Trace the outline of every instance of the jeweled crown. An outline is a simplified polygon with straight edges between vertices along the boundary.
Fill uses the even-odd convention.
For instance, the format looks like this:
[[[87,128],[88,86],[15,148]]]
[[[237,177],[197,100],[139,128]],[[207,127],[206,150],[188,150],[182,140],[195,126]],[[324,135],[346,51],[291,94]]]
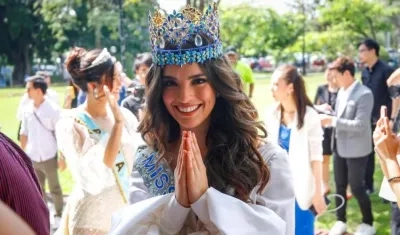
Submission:
[[[153,62],[159,66],[172,65],[183,65],[189,63],[202,63],[208,60],[220,57],[223,53],[222,48],[222,44],[219,37],[219,22],[216,4],[214,2],[213,6],[209,5],[204,14],[197,9],[188,5],[180,12],[174,11],[165,18],[157,9],[153,15],[149,14],[149,29],[152,51]],[[189,40],[194,40],[195,47],[188,49],[182,49],[181,46]],[[204,45],[201,35],[205,35],[213,41],[209,45]],[[168,44],[177,49],[171,50],[166,50],[165,47]]]

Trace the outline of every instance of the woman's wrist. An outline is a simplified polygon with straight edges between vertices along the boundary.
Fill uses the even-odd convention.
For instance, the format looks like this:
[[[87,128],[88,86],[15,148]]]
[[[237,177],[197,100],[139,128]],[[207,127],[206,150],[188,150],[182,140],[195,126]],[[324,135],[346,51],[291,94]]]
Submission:
[[[400,176],[400,168],[398,163],[397,160],[393,159],[385,159],[386,169],[387,167],[387,172],[388,176],[386,177],[390,178]]]

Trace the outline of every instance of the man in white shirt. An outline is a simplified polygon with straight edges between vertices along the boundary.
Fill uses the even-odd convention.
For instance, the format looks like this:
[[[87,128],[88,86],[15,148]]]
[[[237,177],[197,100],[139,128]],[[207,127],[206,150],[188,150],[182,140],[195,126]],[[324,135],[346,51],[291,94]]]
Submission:
[[[51,83],[51,78],[49,74],[47,72],[43,71],[38,71],[36,75],[40,76],[43,78],[47,85],[46,95],[45,96],[51,101],[58,105],[59,105],[59,97],[57,92],[56,91],[49,88]],[[20,140],[20,136],[19,135],[21,127],[22,115],[24,111],[25,106],[26,106],[32,101],[28,96],[27,92],[25,92],[20,101],[17,111],[17,118],[20,122],[18,132],[18,140]]]
[[[22,120],[20,135],[21,148],[24,150],[32,161],[35,172],[39,180],[44,196],[45,181],[48,180],[49,187],[55,207],[56,212],[55,217],[55,227],[59,222],[61,217],[63,206],[63,197],[61,188],[59,182],[57,168],[57,143],[54,132],[56,124],[60,117],[61,110],[60,107],[46,97],[47,84],[41,76],[36,75],[27,78],[26,88],[28,96],[32,101],[25,106],[21,116]]]

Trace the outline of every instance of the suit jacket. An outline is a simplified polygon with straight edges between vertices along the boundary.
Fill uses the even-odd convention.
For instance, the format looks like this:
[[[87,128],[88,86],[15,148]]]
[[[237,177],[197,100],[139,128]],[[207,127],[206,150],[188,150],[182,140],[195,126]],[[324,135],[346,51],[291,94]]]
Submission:
[[[331,143],[335,143],[336,150],[340,157],[349,158],[353,158],[364,157],[372,152],[372,144],[371,123],[370,123],[372,111],[374,103],[373,94],[369,88],[357,82],[354,88],[349,95],[347,100],[341,100],[339,95],[336,102],[336,123],[333,136],[337,139]],[[340,111],[338,107],[341,102],[346,102],[346,107]]]
[[[313,108],[308,106],[305,114],[303,127],[300,129],[297,128],[297,114],[295,115],[295,119],[291,126],[291,130],[288,155],[290,168],[292,172],[294,181],[294,188],[296,199],[300,208],[304,210],[309,209],[312,204],[312,199],[315,194],[315,181],[311,165],[311,161],[323,161],[322,150],[323,131],[318,113]],[[273,105],[267,109],[264,115],[264,120],[268,135],[267,140],[279,146],[279,129],[281,122],[281,114],[278,103]]]

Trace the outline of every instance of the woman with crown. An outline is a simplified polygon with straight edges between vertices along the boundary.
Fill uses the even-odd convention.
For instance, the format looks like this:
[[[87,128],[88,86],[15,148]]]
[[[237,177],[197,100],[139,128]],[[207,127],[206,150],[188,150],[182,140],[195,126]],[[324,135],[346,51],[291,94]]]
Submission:
[[[66,61],[66,66],[75,84],[88,94],[85,103],[72,110],[66,110],[56,127],[56,132],[59,148],[65,157],[75,183],[74,188],[68,199],[67,205],[62,217],[61,225],[55,234],[68,235],[103,235],[108,234],[112,213],[126,205],[129,185],[128,181],[134,154],[141,140],[140,136],[136,131],[139,122],[129,110],[119,107],[117,103],[121,84],[121,79],[122,66],[109,53],[106,49],[102,50],[98,49],[87,51],[81,48],[73,48]]]
[[[194,8],[187,6],[181,13],[175,12],[166,18],[157,12],[150,19],[150,33],[152,48],[153,64],[146,79],[147,97],[147,109],[139,128],[147,145],[139,147],[136,155],[130,182],[131,186],[129,200],[133,204],[114,214],[110,234],[251,234],[294,235],[294,195],[291,176],[285,152],[275,145],[264,141],[266,134],[264,126],[257,120],[258,114],[254,106],[242,89],[240,79],[223,55],[221,42],[219,36],[219,24],[216,7],[209,6],[204,15]]]

